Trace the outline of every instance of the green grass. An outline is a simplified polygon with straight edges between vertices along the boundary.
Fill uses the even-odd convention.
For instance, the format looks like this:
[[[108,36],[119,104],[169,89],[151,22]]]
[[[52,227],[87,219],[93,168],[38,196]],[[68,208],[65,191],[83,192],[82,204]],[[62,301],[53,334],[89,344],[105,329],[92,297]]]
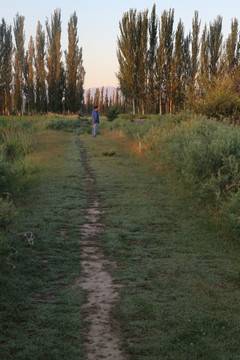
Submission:
[[[78,288],[74,287],[76,280],[81,276],[80,255],[79,249],[80,229],[83,219],[85,200],[84,175],[80,159],[78,146],[74,136],[53,131],[35,133],[34,151],[25,159],[29,166],[36,166],[40,169],[35,180],[32,178],[28,185],[28,189],[22,197],[18,199],[18,215],[6,233],[1,231],[0,252],[1,263],[0,282],[1,286],[0,299],[0,336],[1,360],[31,359],[35,360],[62,359],[71,360],[83,358],[83,322],[81,310],[81,305],[84,300],[84,293]],[[34,244],[29,241],[31,232],[34,236]],[[23,234],[27,232],[28,237]]]
[[[207,211],[188,189],[172,178],[167,167],[156,157],[151,158],[143,151],[144,157],[131,154],[130,150],[134,149],[140,154],[139,147],[125,137],[103,132],[95,139],[86,134],[81,136],[89,154],[103,212],[101,221],[106,225],[100,240],[106,255],[118,263],[114,273],[117,282],[122,284],[119,301],[112,312],[121,325],[123,347],[132,360],[156,359],[165,360],[240,360],[239,340],[240,326],[239,304],[240,300],[239,241],[234,242],[229,234],[218,233]],[[31,169],[24,176],[24,187],[13,201],[18,213],[13,222],[0,232],[0,336],[1,360],[63,360],[77,360],[85,358],[82,347],[85,326],[81,309],[84,299],[84,293],[73,285],[81,275],[80,253],[81,226],[84,222],[87,193],[87,185],[84,180],[84,172],[80,157],[78,140],[72,134],[45,129],[51,118],[41,120],[35,119],[31,152],[24,158],[26,169]],[[0,126],[11,129],[17,125],[16,119],[0,119]],[[33,123],[24,117],[19,124],[19,128],[32,129]],[[136,134],[135,124],[128,122],[127,134]],[[143,141],[145,129],[139,125],[142,132],[136,140]],[[110,126],[122,130],[114,122]],[[30,241],[30,234],[34,234],[34,243]],[[153,128],[151,119],[146,127]],[[64,118],[64,128],[68,120]]]
[[[82,136],[91,158],[91,165],[95,173],[103,211],[102,220],[106,226],[101,243],[108,257],[117,262],[118,267],[114,274],[118,282],[123,284],[120,295],[120,302],[115,306],[114,315],[121,324],[123,345],[131,359],[196,360],[236,360],[240,358],[239,342],[240,326],[239,306],[240,302],[240,283],[239,244],[232,243],[230,239],[219,234],[209,219],[209,214],[201,208],[196,200],[187,197],[187,191],[170,178],[167,169],[160,164],[129,154],[128,139],[111,135],[106,136],[102,135],[93,140],[87,135]],[[116,155],[110,158],[103,155],[114,147]]]

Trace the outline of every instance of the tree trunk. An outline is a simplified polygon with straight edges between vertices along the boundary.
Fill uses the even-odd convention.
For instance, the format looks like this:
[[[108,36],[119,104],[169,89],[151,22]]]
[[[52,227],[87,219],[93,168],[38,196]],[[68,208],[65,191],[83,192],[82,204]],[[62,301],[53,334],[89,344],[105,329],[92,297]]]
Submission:
[[[135,99],[133,99],[133,112],[134,116],[136,112],[135,103]]]
[[[173,103],[172,99],[170,99],[169,104],[169,111],[172,116],[173,110]]]
[[[160,91],[159,98],[159,115],[162,115],[162,98],[161,93]]]
[[[144,102],[142,100],[142,106],[141,104],[142,111],[141,109],[141,114],[144,115],[145,111],[144,106]]]

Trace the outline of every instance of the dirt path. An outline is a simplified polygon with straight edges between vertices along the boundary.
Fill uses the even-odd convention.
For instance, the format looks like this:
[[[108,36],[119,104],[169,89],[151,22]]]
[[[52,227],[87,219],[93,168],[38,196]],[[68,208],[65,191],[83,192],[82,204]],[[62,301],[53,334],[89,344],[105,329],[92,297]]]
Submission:
[[[104,227],[99,218],[100,213],[98,196],[95,187],[94,179],[91,172],[85,150],[80,143],[80,149],[83,165],[85,169],[88,199],[87,200],[86,222],[82,227],[82,235],[81,242],[82,260],[81,264],[85,275],[83,279],[80,279],[78,286],[82,287],[88,294],[87,302],[83,309],[86,313],[86,320],[89,324],[85,346],[87,359],[92,360],[102,359],[121,360],[126,358],[121,352],[119,347],[120,341],[118,335],[118,327],[111,315],[111,310],[114,304],[118,299],[118,291],[120,286],[113,283],[113,278],[105,268],[117,266],[106,259],[98,243],[99,234],[104,231]]]

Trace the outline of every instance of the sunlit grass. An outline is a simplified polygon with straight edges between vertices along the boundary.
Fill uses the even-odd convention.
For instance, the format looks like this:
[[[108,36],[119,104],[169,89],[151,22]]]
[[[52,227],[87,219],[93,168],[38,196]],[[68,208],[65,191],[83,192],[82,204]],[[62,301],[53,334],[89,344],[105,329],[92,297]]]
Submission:
[[[44,130],[37,133],[34,137],[32,145],[32,152],[27,156],[26,160],[27,164],[32,165],[37,165],[43,168],[51,168],[54,163],[54,167],[61,164],[61,158],[63,155],[68,142],[71,137],[71,134],[52,130]],[[62,145],[65,144],[65,147]]]

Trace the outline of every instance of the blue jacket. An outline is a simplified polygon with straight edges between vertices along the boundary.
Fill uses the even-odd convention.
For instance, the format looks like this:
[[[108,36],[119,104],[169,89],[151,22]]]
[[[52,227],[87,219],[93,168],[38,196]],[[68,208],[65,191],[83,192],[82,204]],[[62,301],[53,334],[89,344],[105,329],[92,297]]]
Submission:
[[[92,113],[92,124],[97,123],[99,123],[99,116],[98,111],[93,110]]]

